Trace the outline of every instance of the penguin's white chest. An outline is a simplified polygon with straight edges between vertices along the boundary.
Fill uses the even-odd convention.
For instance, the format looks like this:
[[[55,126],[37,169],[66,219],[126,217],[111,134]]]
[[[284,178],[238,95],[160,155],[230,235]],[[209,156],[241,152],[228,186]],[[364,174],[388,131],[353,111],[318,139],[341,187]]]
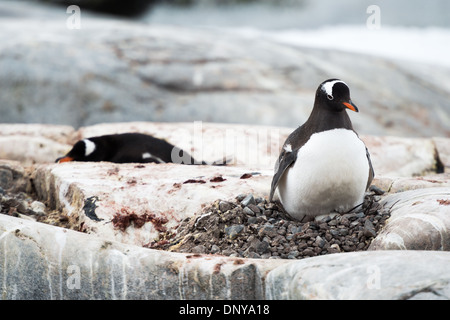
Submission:
[[[363,201],[369,174],[369,165],[364,144],[353,131],[344,129],[336,129],[313,134],[307,143],[300,148],[295,163],[288,169],[280,180],[278,187],[279,198],[285,210],[294,218],[301,220],[306,216],[315,216],[329,213],[335,210],[341,212],[349,210]]]

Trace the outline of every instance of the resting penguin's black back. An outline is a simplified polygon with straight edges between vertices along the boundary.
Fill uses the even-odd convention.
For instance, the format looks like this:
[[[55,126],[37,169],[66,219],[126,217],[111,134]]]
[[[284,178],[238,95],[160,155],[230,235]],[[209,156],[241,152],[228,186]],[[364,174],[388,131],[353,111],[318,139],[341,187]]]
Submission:
[[[123,133],[125,134],[108,135],[90,138],[88,139],[96,144],[98,148],[103,150],[104,157],[103,161],[108,161],[118,163],[125,163],[134,162],[139,163],[158,162],[156,163],[164,162],[169,163],[181,158],[183,159],[185,164],[194,164],[195,160],[186,152],[165,141],[146,134],[134,133]],[[172,152],[174,152],[175,156],[172,160]]]

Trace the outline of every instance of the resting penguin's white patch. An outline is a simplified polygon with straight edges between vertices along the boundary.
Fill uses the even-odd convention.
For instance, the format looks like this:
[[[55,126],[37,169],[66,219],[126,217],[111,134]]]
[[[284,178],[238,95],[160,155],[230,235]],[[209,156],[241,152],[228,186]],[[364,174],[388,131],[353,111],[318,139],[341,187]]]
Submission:
[[[85,145],[85,155],[86,157],[93,153],[95,151],[96,147],[95,143],[91,141],[88,139],[84,139],[83,141]]]
[[[159,163],[166,163],[163,160],[158,157],[154,156],[150,153],[148,152],[146,152],[142,154],[142,158],[145,159],[151,159],[151,158],[155,160]]]
[[[322,90],[329,96],[333,97],[333,88],[334,84],[338,83],[342,83],[346,85],[346,86],[348,85],[344,82],[340,80],[333,80],[335,81],[330,81],[323,84],[322,86]]]

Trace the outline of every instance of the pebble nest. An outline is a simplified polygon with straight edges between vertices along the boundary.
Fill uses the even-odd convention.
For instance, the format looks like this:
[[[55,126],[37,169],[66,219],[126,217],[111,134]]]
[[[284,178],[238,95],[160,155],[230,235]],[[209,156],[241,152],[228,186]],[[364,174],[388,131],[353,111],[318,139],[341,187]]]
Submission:
[[[367,250],[371,242],[383,226],[390,215],[387,210],[383,209],[379,202],[382,191],[372,187],[366,195],[362,205],[345,214],[332,213],[328,215],[321,216],[312,221],[306,222],[301,222],[293,220],[283,211],[281,205],[275,202],[269,202],[263,198],[255,197],[251,194],[237,196],[235,201],[228,201],[218,200],[203,210],[202,213],[183,220],[174,232],[170,231],[161,234],[157,241],[150,243],[147,247],[158,249],[178,252],[204,254],[214,254],[237,257],[248,258],[279,259],[296,259],[340,252],[361,251]]]

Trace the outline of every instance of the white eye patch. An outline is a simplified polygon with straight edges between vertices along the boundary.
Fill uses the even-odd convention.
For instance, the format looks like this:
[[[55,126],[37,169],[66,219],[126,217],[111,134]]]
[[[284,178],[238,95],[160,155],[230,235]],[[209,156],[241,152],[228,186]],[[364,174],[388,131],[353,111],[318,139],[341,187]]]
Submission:
[[[95,143],[87,139],[84,139],[83,141],[85,145],[85,155],[86,157],[93,153],[95,151],[96,147]]]
[[[321,88],[326,93],[329,100],[331,100],[334,98],[333,93],[333,86],[337,83],[342,83],[348,87],[346,83],[340,80],[332,80],[334,81],[330,81],[323,84]]]

